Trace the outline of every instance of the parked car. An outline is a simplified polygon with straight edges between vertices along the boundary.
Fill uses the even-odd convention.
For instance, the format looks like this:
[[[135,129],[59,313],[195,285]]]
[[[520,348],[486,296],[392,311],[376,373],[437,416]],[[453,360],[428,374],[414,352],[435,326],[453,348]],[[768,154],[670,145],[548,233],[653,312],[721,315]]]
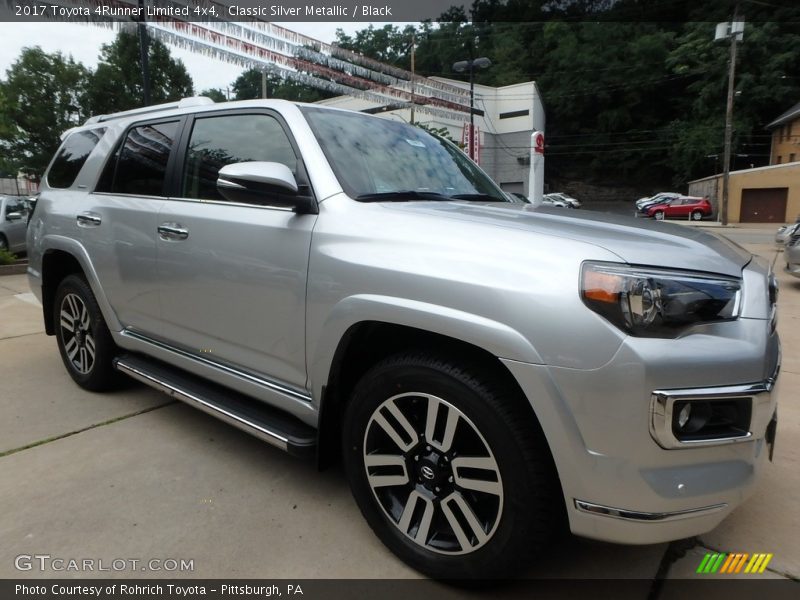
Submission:
[[[800,277],[800,226],[798,226],[788,239],[786,243],[784,252],[786,263],[785,271],[790,274],[796,277]]]
[[[563,208],[569,208],[571,207],[569,203],[556,195],[548,194],[544,194],[542,198],[542,203],[546,205]]]
[[[707,198],[687,196],[679,196],[679,197],[668,199],[662,202],[645,206],[640,212],[647,217],[652,217],[658,220],[662,220],[666,218],[690,218],[695,221],[698,221],[705,217],[710,216],[713,212],[713,207]]]
[[[662,203],[673,198],[680,197],[682,194],[671,192],[661,192],[649,197],[642,198],[636,201],[636,211],[638,211],[649,205]]]
[[[360,113],[272,99],[216,104],[197,98],[90,119],[67,134],[45,174],[28,234],[30,286],[42,303],[45,331],[54,337],[67,372],[78,385],[93,391],[107,390],[126,374],[298,456],[315,457],[322,466],[341,459],[356,502],[379,539],[412,567],[439,579],[509,576],[530,563],[562,522],[575,534],[612,542],[646,544],[690,537],[710,531],[751,493],[773,447],[777,415],[774,387],[780,364],[780,343],[775,328],[776,286],[769,262],[704,231],[577,211],[539,211],[514,202],[454,145],[417,127]]]
[[[13,196],[0,196],[0,250],[5,250],[14,253],[24,252],[26,248],[26,233],[28,209],[24,203],[20,198]]]
[[[580,201],[564,193],[553,192],[555,193],[549,193],[548,196],[554,199],[559,199],[566,203],[569,208],[580,208],[582,205]]]
[[[784,225],[779,228],[776,234],[775,241],[780,247],[784,246],[794,232],[800,228],[800,214],[796,219],[795,223]]]

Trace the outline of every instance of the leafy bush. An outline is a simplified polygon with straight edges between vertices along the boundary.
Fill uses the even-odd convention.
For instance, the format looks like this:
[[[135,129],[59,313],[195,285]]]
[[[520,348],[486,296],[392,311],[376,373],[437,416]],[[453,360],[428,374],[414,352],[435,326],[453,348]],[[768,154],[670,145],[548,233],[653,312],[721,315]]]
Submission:
[[[0,249],[0,265],[9,265],[14,263],[17,257],[13,254],[4,249]]]

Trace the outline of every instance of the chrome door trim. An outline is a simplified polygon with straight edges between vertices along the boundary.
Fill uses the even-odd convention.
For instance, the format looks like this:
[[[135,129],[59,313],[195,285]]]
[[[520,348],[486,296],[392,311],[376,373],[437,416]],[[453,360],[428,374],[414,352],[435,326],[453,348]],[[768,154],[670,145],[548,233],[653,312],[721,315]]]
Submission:
[[[289,386],[284,383],[245,371],[175,347],[149,337],[127,327],[121,332],[122,336],[134,339],[157,347],[208,367],[216,369],[262,387],[308,404],[312,403],[312,396],[308,393]]]

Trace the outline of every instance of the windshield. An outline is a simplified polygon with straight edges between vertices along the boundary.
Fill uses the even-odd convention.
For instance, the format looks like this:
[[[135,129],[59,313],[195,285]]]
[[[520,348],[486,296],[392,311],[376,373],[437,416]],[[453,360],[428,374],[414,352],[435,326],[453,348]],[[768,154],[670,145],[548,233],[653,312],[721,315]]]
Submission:
[[[397,122],[355,113],[309,107],[301,107],[340,183],[347,194],[353,198],[364,201],[383,200],[466,200],[508,202],[508,197],[464,153],[451,143],[420,128]]]

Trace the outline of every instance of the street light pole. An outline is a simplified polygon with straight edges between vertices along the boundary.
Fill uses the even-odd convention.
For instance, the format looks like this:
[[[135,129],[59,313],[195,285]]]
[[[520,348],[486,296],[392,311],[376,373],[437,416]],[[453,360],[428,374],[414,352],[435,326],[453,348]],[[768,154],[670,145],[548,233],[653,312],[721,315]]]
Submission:
[[[151,102],[149,62],[148,37],[146,24],[144,0],[138,0],[138,4],[141,16],[139,20],[138,27],[140,54],[140,58],[142,67],[143,87],[143,98],[144,106],[149,106]]]
[[[453,66],[453,71],[460,72],[469,71],[470,99],[470,109],[469,142],[469,156],[473,161],[475,160],[474,125],[474,72],[476,68],[481,69],[490,67],[492,63],[488,58],[484,57],[456,62]]]

